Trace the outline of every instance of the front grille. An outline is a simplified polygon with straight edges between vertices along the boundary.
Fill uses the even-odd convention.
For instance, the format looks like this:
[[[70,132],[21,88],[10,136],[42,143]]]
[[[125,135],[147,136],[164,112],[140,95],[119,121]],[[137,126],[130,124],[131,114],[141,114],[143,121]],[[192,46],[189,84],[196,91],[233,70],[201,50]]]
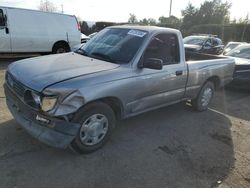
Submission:
[[[12,90],[15,91],[15,92],[18,96],[23,98],[24,96],[25,90],[26,92],[26,87],[13,76],[8,72],[6,74],[6,79],[7,83]]]

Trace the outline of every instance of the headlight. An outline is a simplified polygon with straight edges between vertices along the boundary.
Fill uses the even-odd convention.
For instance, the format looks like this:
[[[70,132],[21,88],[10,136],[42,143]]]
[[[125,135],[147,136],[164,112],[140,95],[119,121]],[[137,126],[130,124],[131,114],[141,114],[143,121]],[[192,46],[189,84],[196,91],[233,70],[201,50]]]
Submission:
[[[42,110],[46,112],[53,109],[57,101],[57,97],[50,97],[46,96],[48,97],[44,97],[42,98],[42,102],[41,106]]]

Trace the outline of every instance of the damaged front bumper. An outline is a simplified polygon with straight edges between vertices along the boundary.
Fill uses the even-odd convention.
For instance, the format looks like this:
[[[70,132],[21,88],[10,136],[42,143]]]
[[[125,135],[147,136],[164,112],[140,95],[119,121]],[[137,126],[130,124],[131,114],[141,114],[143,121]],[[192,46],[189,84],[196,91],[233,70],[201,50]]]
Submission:
[[[48,145],[58,148],[66,148],[72,141],[75,137],[80,127],[80,124],[73,123],[65,121],[65,120],[54,117],[50,117],[37,111],[36,111],[21,101],[5,83],[4,87],[6,99],[7,106],[17,122],[19,123],[21,127],[25,129],[27,132],[40,141]]]

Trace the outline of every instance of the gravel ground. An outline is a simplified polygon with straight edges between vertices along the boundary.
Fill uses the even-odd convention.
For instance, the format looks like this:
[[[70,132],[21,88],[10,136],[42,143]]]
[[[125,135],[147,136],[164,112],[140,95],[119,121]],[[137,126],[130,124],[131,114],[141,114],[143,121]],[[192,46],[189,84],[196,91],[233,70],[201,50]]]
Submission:
[[[119,122],[111,140],[100,151],[87,155],[80,155],[67,150],[60,150],[49,147],[39,142],[22,130],[9,113],[5,103],[5,96],[3,91],[4,73],[7,66],[12,60],[0,60],[0,187],[4,188],[35,187],[136,187],[157,187],[204,188],[218,187],[222,188],[235,187],[250,187],[250,91],[222,90],[217,93],[209,110],[201,113],[195,112],[188,104],[179,104],[153,111]]]

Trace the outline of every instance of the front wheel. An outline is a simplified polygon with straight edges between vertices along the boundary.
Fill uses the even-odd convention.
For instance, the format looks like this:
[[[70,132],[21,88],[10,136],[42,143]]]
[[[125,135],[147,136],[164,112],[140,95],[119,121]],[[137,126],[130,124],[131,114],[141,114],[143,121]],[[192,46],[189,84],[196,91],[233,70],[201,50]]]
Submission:
[[[113,110],[107,104],[100,102],[96,102],[91,104],[90,104],[85,107],[78,113],[77,113],[73,119],[73,122],[82,124],[81,125],[81,126],[76,137],[71,144],[71,148],[77,152],[82,153],[90,153],[102,147],[107,141],[111,135],[112,132],[115,126],[115,116]]]
[[[195,99],[191,100],[191,103],[195,110],[196,109],[198,111],[204,111],[208,109],[208,106],[210,103],[214,94],[215,89],[214,86],[213,82],[211,82],[209,81],[205,83],[201,89],[198,95]]]

